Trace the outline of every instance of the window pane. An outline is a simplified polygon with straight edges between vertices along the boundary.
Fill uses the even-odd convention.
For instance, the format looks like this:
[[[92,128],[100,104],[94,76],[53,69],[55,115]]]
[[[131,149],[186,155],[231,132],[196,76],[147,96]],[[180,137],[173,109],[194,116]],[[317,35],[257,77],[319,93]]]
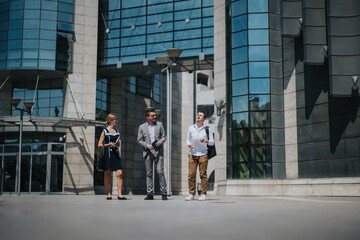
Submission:
[[[236,130],[233,130],[232,137],[233,135],[233,145],[248,144],[249,142],[249,129],[240,129]]]
[[[270,130],[268,129],[252,129],[251,132],[251,143],[254,144],[270,144]]]
[[[264,61],[269,60],[269,47],[267,46],[249,46],[249,61]]]
[[[269,75],[269,63],[267,62],[250,62],[249,65],[249,72],[250,77],[268,77]]]
[[[268,0],[257,0],[255,1],[249,1],[248,6],[248,12],[267,12],[268,10]]]
[[[250,14],[248,15],[249,27],[250,29],[255,28],[268,28],[268,14]]]
[[[270,110],[270,95],[250,95],[250,110]]]
[[[232,18],[232,32],[240,31],[243,30],[247,29],[247,15],[244,15],[240,16]]]
[[[236,179],[249,179],[250,177],[250,171],[249,164],[234,164],[233,167],[233,178]]]
[[[246,95],[247,96],[233,97],[232,100],[232,111],[234,112],[247,111],[248,109],[248,96]]]
[[[247,31],[243,31],[241,32],[237,32],[239,33],[232,34],[232,48],[234,48],[243,46],[247,45]]]
[[[244,112],[242,113],[236,113],[232,114],[232,124],[233,128],[247,128],[249,124],[248,123],[248,112]]]
[[[270,86],[269,79],[267,78],[261,78],[259,79],[250,79],[250,93],[270,93]]]
[[[235,163],[244,162],[248,162],[249,160],[249,147],[247,146],[234,146],[233,149],[233,162]]]
[[[248,65],[247,63],[243,63],[241,64],[233,65],[232,68],[232,79],[234,80],[238,79],[247,78],[248,76]]]
[[[250,112],[250,126],[253,128],[257,128],[270,127],[270,111],[264,111],[262,112]]]
[[[232,84],[232,96],[234,96],[248,94],[248,81],[246,78],[245,80],[233,81]]]
[[[268,30],[248,30],[249,34],[249,43],[250,45],[259,44],[268,44]]]
[[[231,4],[231,15],[233,16],[240,15],[246,13],[247,9],[247,0],[241,0],[236,2],[235,2]]]
[[[271,162],[271,147],[269,146],[251,146],[251,159],[255,161],[270,162]]]
[[[232,63],[234,64],[242,62],[244,62],[248,61],[248,49],[247,47],[243,47],[241,48],[233,49],[232,52]]]

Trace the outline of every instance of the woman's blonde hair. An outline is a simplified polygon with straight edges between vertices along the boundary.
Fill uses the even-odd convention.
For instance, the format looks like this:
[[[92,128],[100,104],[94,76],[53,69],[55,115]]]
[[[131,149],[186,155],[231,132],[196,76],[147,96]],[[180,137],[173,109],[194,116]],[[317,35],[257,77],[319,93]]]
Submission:
[[[106,118],[106,127],[108,127],[111,121],[115,120],[117,118],[115,114],[114,113],[110,113]]]

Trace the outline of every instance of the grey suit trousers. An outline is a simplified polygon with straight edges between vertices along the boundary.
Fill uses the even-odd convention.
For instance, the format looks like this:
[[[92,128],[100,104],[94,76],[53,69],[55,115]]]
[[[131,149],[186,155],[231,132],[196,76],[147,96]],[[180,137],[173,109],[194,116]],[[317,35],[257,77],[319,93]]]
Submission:
[[[145,160],[146,176],[147,194],[149,194],[153,195],[154,193],[153,172],[153,161],[155,164],[155,168],[159,178],[159,182],[161,194],[167,194],[166,189],[166,182],[164,174],[164,156],[160,156],[154,157],[154,155],[150,152],[146,155]]]

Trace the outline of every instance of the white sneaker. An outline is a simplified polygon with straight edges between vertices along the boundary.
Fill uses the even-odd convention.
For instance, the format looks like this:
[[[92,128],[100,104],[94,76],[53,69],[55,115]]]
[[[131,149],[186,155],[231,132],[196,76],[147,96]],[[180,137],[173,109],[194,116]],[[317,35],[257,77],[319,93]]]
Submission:
[[[193,194],[190,194],[189,192],[188,197],[185,198],[186,201],[190,201],[195,199],[194,198]]]
[[[207,200],[207,196],[205,194],[201,194],[199,198],[198,199],[199,201],[203,201]]]

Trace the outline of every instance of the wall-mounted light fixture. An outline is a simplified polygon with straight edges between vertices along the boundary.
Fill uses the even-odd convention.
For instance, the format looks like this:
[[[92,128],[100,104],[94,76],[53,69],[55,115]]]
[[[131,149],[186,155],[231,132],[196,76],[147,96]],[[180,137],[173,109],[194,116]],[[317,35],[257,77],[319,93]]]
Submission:
[[[222,109],[225,105],[225,104],[224,100],[215,100],[214,103],[215,101],[215,105],[217,109],[217,116],[220,116],[221,115],[221,111]]]
[[[155,112],[156,118],[159,119],[160,118],[162,114],[162,110],[160,109],[156,109]]]
[[[352,76],[353,84],[352,89],[353,91],[357,91],[359,87],[358,86],[358,82],[359,76]]]

